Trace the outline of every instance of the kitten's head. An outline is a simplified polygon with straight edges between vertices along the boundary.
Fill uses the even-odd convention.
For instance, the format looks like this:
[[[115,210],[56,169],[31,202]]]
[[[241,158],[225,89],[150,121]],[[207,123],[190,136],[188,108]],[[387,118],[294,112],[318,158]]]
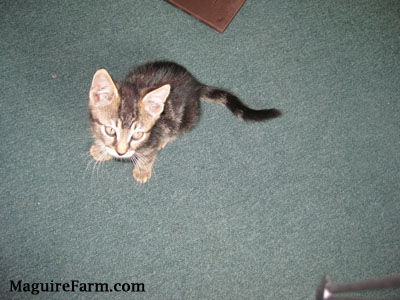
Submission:
[[[109,154],[117,158],[130,158],[135,154],[135,150],[145,143],[150,136],[151,130],[163,111],[165,102],[170,92],[170,85],[166,84],[156,89],[148,91],[136,93],[129,93],[129,87],[124,87],[125,92],[120,90],[106,70],[100,69],[94,75],[89,95],[89,106],[91,121],[91,127],[95,141],[101,151]]]

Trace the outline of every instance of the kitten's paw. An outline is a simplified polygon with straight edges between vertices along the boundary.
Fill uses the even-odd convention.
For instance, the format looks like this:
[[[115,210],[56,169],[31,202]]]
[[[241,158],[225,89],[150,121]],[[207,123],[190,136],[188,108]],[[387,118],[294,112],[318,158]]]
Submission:
[[[101,151],[98,145],[95,144],[90,147],[90,153],[94,160],[99,161],[106,161],[111,159],[113,157],[109,154]]]
[[[151,178],[152,174],[152,170],[150,169],[141,169],[137,167],[133,169],[133,176],[137,182],[141,183],[145,183],[146,182]]]

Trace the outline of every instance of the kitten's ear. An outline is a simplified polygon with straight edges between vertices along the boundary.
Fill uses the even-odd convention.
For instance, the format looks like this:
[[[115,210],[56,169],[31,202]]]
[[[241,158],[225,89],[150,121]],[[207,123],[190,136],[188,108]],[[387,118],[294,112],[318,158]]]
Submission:
[[[95,74],[93,78],[91,87],[89,95],[89,105],[96,107],[104,107],[109,105],[118,98],[118,92],[117,88],[108,72],[104,69],[99,69]]]
[[[164,108],[164,104],[170,93],[171,85],[167,84],[163,86],[146,94],[143,98],[143,102],[144,108],[148,114],[149,113],[152,117],[159,117],[159,115],[163,112]]]

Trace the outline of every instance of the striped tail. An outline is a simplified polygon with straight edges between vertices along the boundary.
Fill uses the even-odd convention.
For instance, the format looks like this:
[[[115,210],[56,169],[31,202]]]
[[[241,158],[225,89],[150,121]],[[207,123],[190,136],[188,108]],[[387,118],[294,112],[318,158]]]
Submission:
[[[262,121],[279,117],[282,113],[276,109],[267,109],[255,110],[248,107],[243,103],[242,103],[238,97],[231,93],[225,90],[218,88],[214,88],[209,86],[205,86],[203,90],[202,100],[209,102],[212,102],[220,104],[226,107],[237,117],[246,121]]]

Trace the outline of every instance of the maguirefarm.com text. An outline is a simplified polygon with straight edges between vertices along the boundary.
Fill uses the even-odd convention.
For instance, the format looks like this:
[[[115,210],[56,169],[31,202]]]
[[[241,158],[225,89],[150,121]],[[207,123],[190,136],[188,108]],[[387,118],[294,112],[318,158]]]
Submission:
[[[52,280],[49,282],[24,282],[21,280],[15,281],[10,279],[10,292],[29,293],[33,295],[37,295],[40,293],[44,293],[51,292],[49,293],[66,292],[77,292],[88,293],[92,292],[96,293],[103,292],[122,292],[126,293],[135,292],[145,292],[145,283],[116,283],[112,284],[95,282],[97,283],[80,282],[79,280],[72,280],[68,282],[55,282]]]

